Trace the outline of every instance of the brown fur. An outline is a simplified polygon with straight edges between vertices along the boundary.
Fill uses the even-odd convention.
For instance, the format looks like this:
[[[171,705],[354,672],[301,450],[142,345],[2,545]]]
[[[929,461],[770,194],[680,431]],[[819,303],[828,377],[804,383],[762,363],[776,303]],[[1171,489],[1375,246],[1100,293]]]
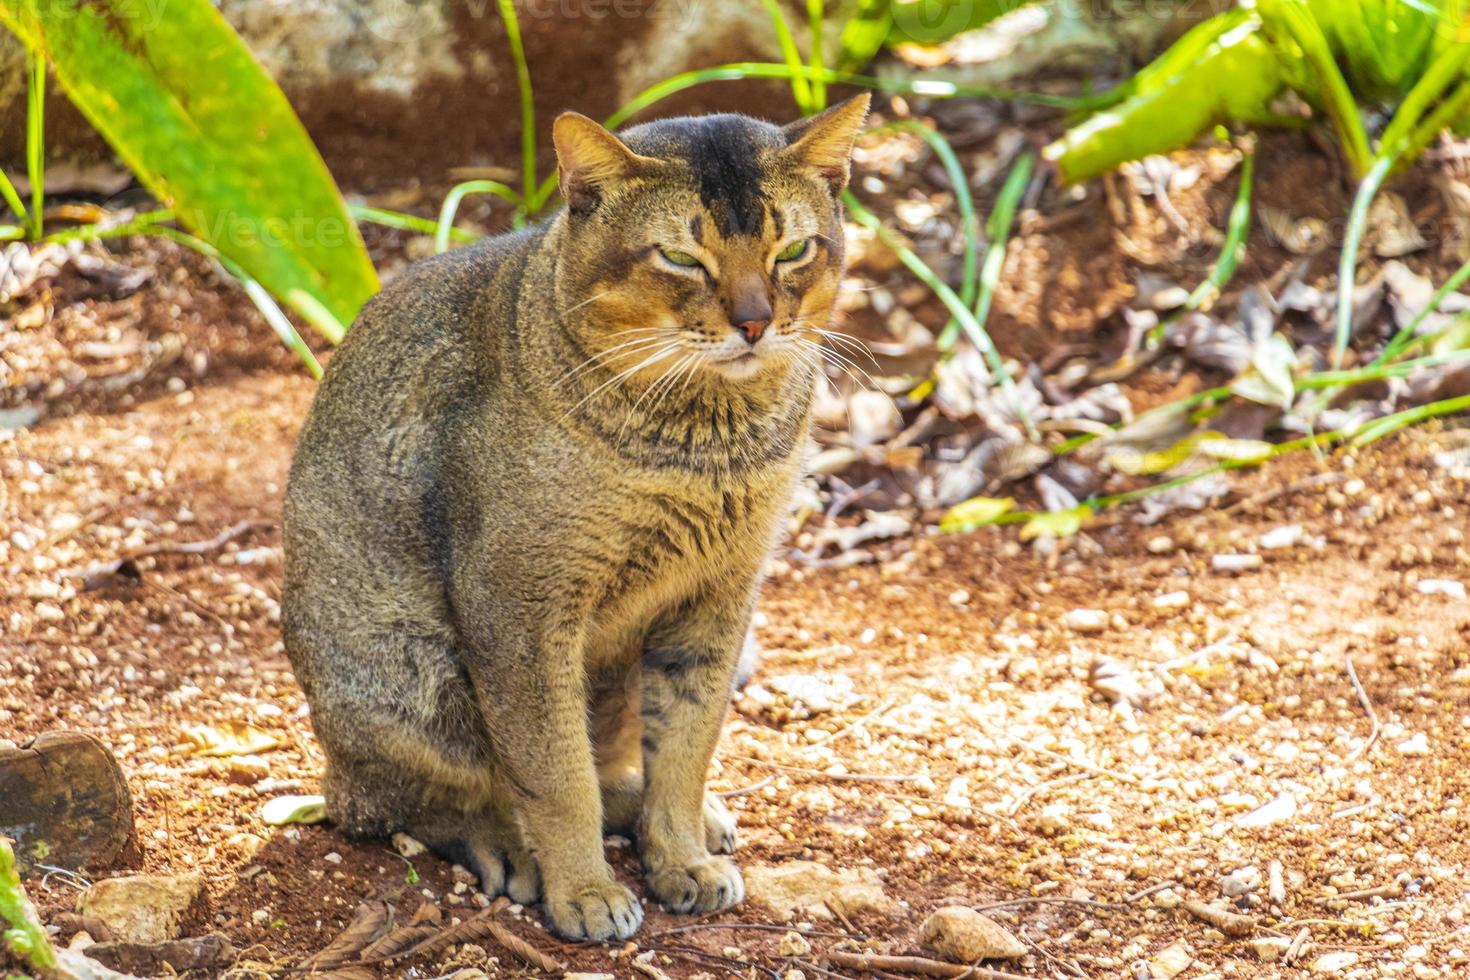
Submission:
[[[567,208],[542,225],[415,265],[368,305],[329,367],[294,460],[286,504],[285,647],[312,706],[314,727],[329,761],[324,785],[331,817],[350,835],[407,832],[478,870],[485,888],[527,903],[543,892],[552,926],[567,938],[627,938],[642,920],[638,900],[614,879],[602,854],[602,829],[636,831],[651,893],[677,911],[709,911],[741,900],[744,885],[734,864],[710,852],[734,849],[734,823],[703,786],[757,588],[758,573],[798,473],[817,368],[816,336],[829,317],[842,268],[840,205],[848,153],[867,99],[783,130],[738,116],[649,123],[618,139],[582,117],[562,116],[554,129]],[[810,238],[800,260],[776,261],[783,247]],[[704,263],[694,270],[664,257],[684,252]]]

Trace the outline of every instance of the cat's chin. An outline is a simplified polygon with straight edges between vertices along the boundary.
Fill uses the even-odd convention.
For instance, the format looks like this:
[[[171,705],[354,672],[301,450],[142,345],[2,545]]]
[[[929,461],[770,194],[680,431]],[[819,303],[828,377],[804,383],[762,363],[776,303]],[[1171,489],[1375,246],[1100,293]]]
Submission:
[[[755,353],[745,353],[735,357],[713,362],[709,365],[716,372],[731,380],[745,380],[754,376],[767,366],[767,359]]]

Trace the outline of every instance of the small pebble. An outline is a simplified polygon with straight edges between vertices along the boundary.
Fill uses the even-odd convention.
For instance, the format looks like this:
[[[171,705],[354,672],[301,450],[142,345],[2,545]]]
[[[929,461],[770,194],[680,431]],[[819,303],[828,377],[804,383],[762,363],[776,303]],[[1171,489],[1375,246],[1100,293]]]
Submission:
[[[1467,598],[1466,586],[1461,582],[1456,580],[1436,579],[1422,579],[1417,584],[1416,588],[1419,593],[1425,595],[1437,595],[1459,600],[1463,600]]]
[[[1261,556],[1257,554],[1218,554],[1211,557],[1212,568],[1216,571],[1225,572],[1239,572],[1258,569],[1264,564]]]
[[[1101,610],[1079,608],[1068,611],[1061,618],[1062,625],[1076,632],[1088,634],[1101,632],[1107,628],[1109,621],[1108,614]]]
[[[1426,735],[1422,732],[1418,732],[1406,740],[1399,742],[1396,746],[1397,751],[1403,756],[1416,757],[1422,757],[1430,755],[1430,746]]]
[[[1258,543],[1261,548],[1271,550],[1290,548],[1298,544],[1304,536],[1303,528],[1297,524],[1275,527],[1261,536]]]
[[[1322,974],[1335,974],[1343,972],[1357,963],[1359,959],[1359,954],[1347,951],[1325,953],[1312,962],[1311,967],[1312,972]]]

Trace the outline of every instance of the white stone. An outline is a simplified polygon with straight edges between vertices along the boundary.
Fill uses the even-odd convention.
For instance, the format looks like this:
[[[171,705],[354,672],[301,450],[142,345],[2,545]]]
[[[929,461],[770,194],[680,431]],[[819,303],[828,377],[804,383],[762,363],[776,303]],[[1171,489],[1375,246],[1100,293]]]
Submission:
[[[1101,610],[1078,608],[1066,612],[1061,618],[1061,625],[1076,632],[1088,634],[1101,632],[1107,628],[1109,621],[1108,614]]]
[[[1258,543],[1261,548],[1271,550],[1289,548],[1298,544],[1302,539],[1304,534],[1302,526],[1297,524],[1278,526],[1260,536]]]
[[[1331,974],[1342,973],[1359,961],[1359,954],[1348,951],[1341,951],[1323,954],[1313,961],[1310,968],[1314,973],[1325,974]]]
[[[1437,595],[1460,600],[1465,600],[1467,596],[1466,588],[1463,582],[1455,580],[1441,579],[1422,579],[1417,584],[1417,590],[1420,594],[1429,595]]]
[[[1423,757],[1430,754],[1430,745],[1426,735],[1422,732],[1417,732],[1408,739],[1400,742],[1396,745],[1396,749],[1402,756],[1417,757]]]

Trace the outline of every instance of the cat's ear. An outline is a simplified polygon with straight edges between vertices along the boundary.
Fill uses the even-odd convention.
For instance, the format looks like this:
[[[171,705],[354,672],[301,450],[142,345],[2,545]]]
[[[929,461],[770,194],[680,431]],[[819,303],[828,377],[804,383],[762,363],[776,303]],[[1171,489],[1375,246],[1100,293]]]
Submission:
[[[847,184],[850,172],[850,157],[853,145],[867,115],[871,97],[869,93],[864,92],[814,116],[788,124],[783,130],[789,144],[784,153],[799,166],[813,172],[829,183],[835,193],[840,192]]]
[[[636,154],[600,124],[576,112],[563,112],[554,122],[552,135],[558,161],[560,191],[573,212],[584,213],[596,207],[605,191],[618,181],[631,179],[658,161]]]

